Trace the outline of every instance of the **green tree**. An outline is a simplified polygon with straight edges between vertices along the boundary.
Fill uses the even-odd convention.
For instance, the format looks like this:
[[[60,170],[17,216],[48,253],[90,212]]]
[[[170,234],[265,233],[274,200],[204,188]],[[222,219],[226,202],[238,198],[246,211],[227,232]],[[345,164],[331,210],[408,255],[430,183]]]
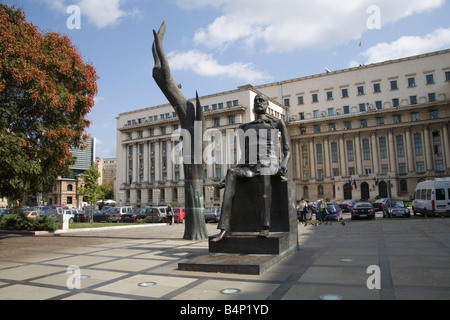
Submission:
[[[90,222],[93,223],[93,213],[95,202],[101,199],[104,195],[101,187],[98,183],[98,180],[100,176],[100,173],[98,169],[97,164],[94,163],[82,176],[83,182],[84,180],[84,185],[78,189],[79,194],[83,196],[85,201],[89,203],[91,207],[91,211]]]
[[[69,166],[75,162],[69,149],[83,146],[88,136],[83,132],[91,123],[85,118],[94,105],[94,98],[97,93],[97,75],[93,66],[84,62],[68,37],[52,32],[42,32],[25,18],[25,13],[19,9],[11,8],[0,2],[0,189],[0,197],[5,197],[17,203],[23,202],[27,195],[40,193],[48,189],[57,175],[66,175],[70,173]]]

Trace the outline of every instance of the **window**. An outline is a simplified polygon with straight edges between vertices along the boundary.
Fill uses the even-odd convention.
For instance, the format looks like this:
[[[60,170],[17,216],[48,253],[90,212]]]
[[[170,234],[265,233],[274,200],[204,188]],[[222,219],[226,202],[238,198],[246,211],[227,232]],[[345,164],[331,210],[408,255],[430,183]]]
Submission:
[[[334,116],[334,108],[328,108],[328,116]]]
[[[314,110],[313,113],[313,118],[315,118],[315,119],[319,117],[319,111],[318,110]]]
[[[416,133],[415,135],[414,133],[414,140],[415,152],[416,156],[420,156],[423,155],[422,142],[421,135],[420,133]]]
[[[367,120],[361,120],[360,123],[360,127],[363,128],[367,127],[368,125]]]
[[[338,163],[338,146],[336,142],[332,142],[334,143],[331,143],[332,162],[333,163]]]
[[[402,122],[401,115],[394,115],[394,123],[400,123]]]
[[[435,155],[440,156],[442,153],[441,139],[440,138],[439,132],[436,131],[432,133],[433,141],[433,150]]]
[[[417,86],[415,84],[415,78],[413,77],[409,78],[408,79],[408,87],[413,87]]]
[[[348,89],[342,89],[342,98],[348,97]]]
[[[410,96],[410,104],[413,105],[417,104],[417,96]]]
[[[323,157],[322,144],[317,144],[316,147],[316,152],[317,164],[323,164]]]
[[[352,128],[351,123],[350,121],[346,121],[345,123],[344,121],[344,127],[347,129],[351,129]]]
[[[303,96],[299,96],[298,99],[298,103],[299,105],[303,105],[304,103],[304,101]]]
[[[370,160],[370,144],[368,139],[363,139],[362,143],[363,145],[363,156],[364,160]]]
[[[315,125],[314,128],[314,132],[316,133],[320,133],[321,131],[320,125]]]
[[[429,92],[428,97],[429,102],[434,102],[436,101],[436,97],[435,93],[430,93]]]
[[[380,137],[379,140],[380,158],[380,159],[384,159],[387,158],[387,154],[386,139],[385,137]]]
[[[422,161],[418,161],[416,164],[417,168],[417,172],[420,173],[424,173],[425,171],[424,166],[424,162]]]
[[[397,157],[403,157],[405,156],[404,147],[403,136],[401,135],[397,136],[396,135],[397,152]]]
[[[349,106],[343,106],[344,114],[349,114],[350,113],[349,109],[350,110]]]
[[[364,87],[362,86],[358,86],[357,89],[357,94],[360,95],[364,95]]]
[[[437,110],[431,110],[430,113],[430,119],[435,119],[439,118],[439,115]]]
[[[382,117],[378,117],[377,119],[377,123],[378,127],[379,125],[383,125],[384,123],[384,118]]]
[[[374,93],[378,93],[382,91],[381,90],[380,83],[374,83],[373,85],[374,89]]]
[[[405,174],[407,173],[406,168],[406,164],[404,163],[399,163],[398,166],[399,174]]]
[[[435,163],[436,171],[440,172],[444,171],[443,161],[441,160],[436,160]]]
[[[336,130],[336,126],[335,123],[330,123],[329,126],[329,131],[335,131]]]
[[[382,164],[381,167],[381,173],[383,174],[387,174],[388,172],[388,165],[384,164]]]
[[[67,191],[73,191],[73,185],[72,184],[68,184],[67,187]]]
[[[284,105],[285,107],[289,107],[290,105],[290,100],[291,99],[288,98],[284,99]]]
[[[398,98],[394,98],[393,100],[392,98],[392,103],[393,107],[399,107],[399,99]]]
[[[233,107],[232,106],[232,101],[227,101],[226,103],[226,107],[229,108]]]
[[[162,127],[161,130],[161,134],[164,135],[166,134],[166,127]]]
[[[229,124],[235,124],[235,116],[231,115],[233,116],[229,116]]]
[[[450,71],[446,71],[448,72],[445,72],[445,81],[450,81]]]
[[[419,113],[412,113],[411,116],[411,121],[416,121],[420,120]]]
[[[434,75],[432,74],[428,74],[430,75],[426,75],[426,84],[434,84]]]
[[[381,110],[382,108],[382,101],[376,101],[375,104],[377,110]]]
[[[318,102],[318,95],[316,94],[312,94],[312,102]]]
[[[367,104],[365,103],[361,103],[363,104],[359,104],[359,110],[360,112],[364,112],[367,111]]]
[[[326,91],[327,99],[328,100],[333,100],[333,92],[332,91],[328,91],[327,93]]]
[[[353,147],[353,143],[352,141],[348,141],[346,142],[347,148],[347,157],[348,161],[354,161],[354,154]]]
[[[214,118],[213,123],[214,121],[214,125],[215,127],[220,126],[220,118]]]
[[[397,81],[395,80],[391,81],[390,80],[391,90],[397,90],[398,88]]]
[[[304,114],[305,113],[301,112],[299,114],[299,120],[304,120],[305,119]]]

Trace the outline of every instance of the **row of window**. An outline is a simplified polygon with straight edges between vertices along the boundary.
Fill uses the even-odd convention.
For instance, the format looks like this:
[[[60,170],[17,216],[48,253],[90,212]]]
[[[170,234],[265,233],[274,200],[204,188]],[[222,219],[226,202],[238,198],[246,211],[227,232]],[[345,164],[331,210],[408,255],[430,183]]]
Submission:
[[[429,110],[429,119],[431,120],[439,118],[438,110]],[[385,117],[376,117],[376,126],[385,125]],[[410,114],[412,122],[420,120],[420,113],[416,112]],[[362,128],[368,127],[368,119],[361,119],[359,122],[359,127]],[[402,123],[403,119],[402,115],[394,115],[393,118],[394,123]],[[352,129],[352,121],[343,121],[343,129]],[[328,123],[328,131],[336,131],[336,123]],[[322,129],[322,125],[314,125],[314,133],[321,133]],[[300,127],[300,134],[306,134],[306,127]]]
[[[434,74],[425,74],[425,81],[426,85],[431,85],[435,83]],[[407,78],[407,88],[416,88],[416,78],[411,76]],[[389,82],[390,90],[393,91],[399,90],[398,80],[390,80]],[[357,85],[356,90],[357,96],[365,95],[365,85]],[[382,91],[380,82],[375,82],[377,83],[373,83],[373,93],[381,93]],[[349,88],[341,88],[341,98],[349,98]],[[319,103],[319,97],[318,93],[311,93],[311,103]],[[330,101],[334,100],[333,91],[326,91],[326,100]],[[297,105],[304,105],[304,96],[297,96]],[[450,71],[446,71],[444,74],[445,81],[450,81]],[[289,108],[290,105],[290,99],[286,98],[284,101],[284,105]]]

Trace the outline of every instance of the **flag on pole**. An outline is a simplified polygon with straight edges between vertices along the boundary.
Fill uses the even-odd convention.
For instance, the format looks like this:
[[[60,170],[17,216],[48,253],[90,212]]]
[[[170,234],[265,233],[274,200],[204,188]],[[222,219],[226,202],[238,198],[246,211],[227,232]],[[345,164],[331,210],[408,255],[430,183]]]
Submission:
[[[359,47],[363,46],[362,45],[362,42],[359,42]]]

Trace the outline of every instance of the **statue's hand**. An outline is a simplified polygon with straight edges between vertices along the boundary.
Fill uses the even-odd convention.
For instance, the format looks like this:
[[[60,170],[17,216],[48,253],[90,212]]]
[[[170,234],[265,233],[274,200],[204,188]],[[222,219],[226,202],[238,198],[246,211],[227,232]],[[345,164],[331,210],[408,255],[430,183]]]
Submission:
[[[279,169],[278,174],[281,176],[285,176],[287,172],[287,168],[283,166],[282,165]]]

